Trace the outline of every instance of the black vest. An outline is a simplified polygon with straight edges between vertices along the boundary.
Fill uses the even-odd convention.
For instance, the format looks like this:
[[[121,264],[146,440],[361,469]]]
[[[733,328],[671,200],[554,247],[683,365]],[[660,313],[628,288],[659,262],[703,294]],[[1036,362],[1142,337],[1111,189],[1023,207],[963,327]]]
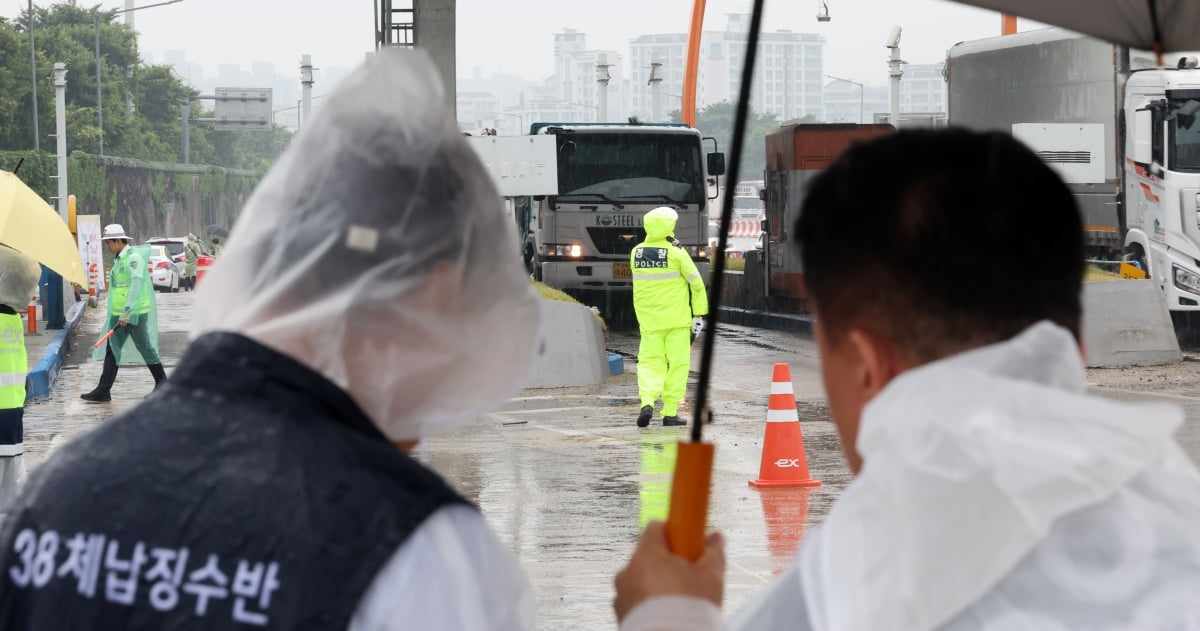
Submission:
[[[59,455],[36,471],[0,530],[0,630],[143,629],[345,629],[375,575],[416,528],[441,506],[466,502],[440,478],[392,446],[344,392],[315,372],[242,336],[219,332],[194,341],[167,385],[142,404],[63,447]]]

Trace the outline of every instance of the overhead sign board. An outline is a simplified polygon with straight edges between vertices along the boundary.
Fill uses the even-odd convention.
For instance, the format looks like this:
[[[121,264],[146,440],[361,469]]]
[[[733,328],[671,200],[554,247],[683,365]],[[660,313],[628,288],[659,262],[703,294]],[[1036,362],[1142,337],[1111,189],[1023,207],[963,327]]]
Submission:
[[[502,197],[510,197],[558,194],[556,137],[547,135],[533,136],[474,136],[466,139],[475,150],[491,175]]]
[[[266,131],[272,129],[272,88],[216,88],[215,128],[219,130],[255,130]]]

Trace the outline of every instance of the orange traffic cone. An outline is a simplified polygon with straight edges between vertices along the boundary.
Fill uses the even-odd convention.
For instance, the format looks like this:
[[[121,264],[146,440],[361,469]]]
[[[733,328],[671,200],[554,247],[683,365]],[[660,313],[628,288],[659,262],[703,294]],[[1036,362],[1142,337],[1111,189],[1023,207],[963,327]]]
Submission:
[[[767,423],[762,454],[759,479],[750,481],[750,485],[756,487],[785,487],[790,486],[813,487],[820,486],[820,482],[811,478],[809,473],[791,380],[789,366],[785,363],[775,364],[767,417]]]

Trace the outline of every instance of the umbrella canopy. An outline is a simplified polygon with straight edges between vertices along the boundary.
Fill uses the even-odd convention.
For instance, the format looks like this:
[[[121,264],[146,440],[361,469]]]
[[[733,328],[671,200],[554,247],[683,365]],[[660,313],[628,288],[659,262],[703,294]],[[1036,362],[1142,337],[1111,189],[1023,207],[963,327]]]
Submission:
[[[1107,41],[1143,50],[1180,51],[1200,50],[1200,6],[1195,0],[954,0],[961,3],[994,10],[1062,27]],[[1155,48],[1156,41],[1162,48]]]
[[[0,171],[0,242],[30,257],[66,278],[70,282],[85,286],[87,282],[77,245],[66,224],[56,211],[12,172]]]

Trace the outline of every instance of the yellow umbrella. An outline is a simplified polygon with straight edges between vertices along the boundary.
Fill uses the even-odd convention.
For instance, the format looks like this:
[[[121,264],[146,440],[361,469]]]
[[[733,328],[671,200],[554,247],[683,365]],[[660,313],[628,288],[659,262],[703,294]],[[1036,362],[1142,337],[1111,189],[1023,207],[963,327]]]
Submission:
[[[0,243],[23,253],[61,275],[69,281],[82,286],[88,286],[77,245],[66,224],[55,210],[11,172],[0,171]]]

